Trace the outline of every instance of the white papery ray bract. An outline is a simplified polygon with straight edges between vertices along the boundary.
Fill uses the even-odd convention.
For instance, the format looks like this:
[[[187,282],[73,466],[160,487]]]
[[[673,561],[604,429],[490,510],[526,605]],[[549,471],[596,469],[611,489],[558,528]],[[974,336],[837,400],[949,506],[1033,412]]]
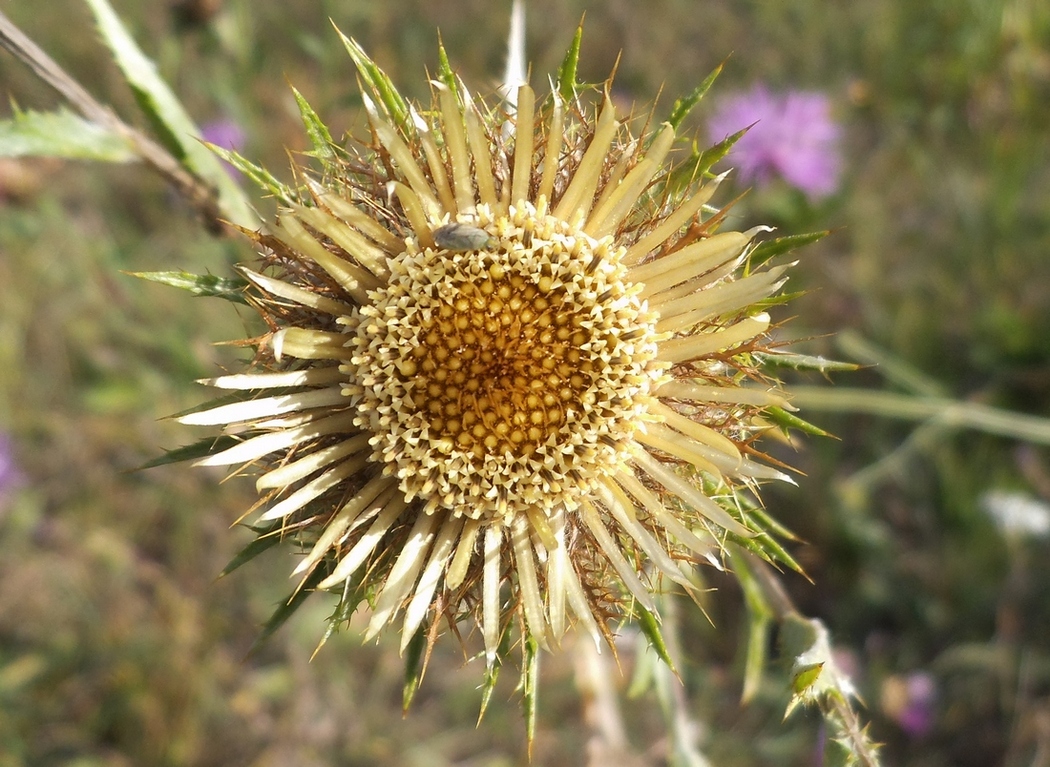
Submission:
[[[441,615],[476,620],[491,665],[510,619],[518,615],[523,635],[549,647],[574,623],[597,640],[609,635],[605,622],[631,600],[655,613],[653,594],[663,579],[691,588],[681,563],[706,559],[717,564],[723,535],[753,536],[751,526],[703,492],[700,476],[729,487],[785,476],[755,459],[751,446],[765,408],[788,406],[781,394],[753,369],[752,353],[763,350],[771,317],[757,308],[784,284],[783,266],[741,274],[756,232],[718,231],[723,216],[708,206],[719,179],[703,184],[670,184],[675,130],[669,123],[635,138],[605,96],[596,110],[555,93],[539,102],[528,84],[517,89],[514,109],[484,105],[453,79],[433,83],[434,102],[426,109],[403,101],[355,43],[347,41],[362,74],[372,141],[346,150],[329,145],[323,175],[288,204],[266,234],[253,235],[263,251],[261,267],[246,271],[252,299],[268,324],[252,371],[206,382],[247,397],[182,417],[185,424],[224,427],[238,441],[198,462],[205,465],[260,468],[257,484],[267,504],[260,517],[308,545],[298,569],[315,587],[374,594],[367,638],[400,619],[403,647]]]

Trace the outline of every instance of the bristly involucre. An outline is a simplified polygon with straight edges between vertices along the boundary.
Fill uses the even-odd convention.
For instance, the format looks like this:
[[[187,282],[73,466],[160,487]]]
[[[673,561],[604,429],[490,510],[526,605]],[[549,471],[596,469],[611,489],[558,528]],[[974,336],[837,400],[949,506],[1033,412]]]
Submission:
[[[764,531],[756,518],[730,502],[734,489],[785,476],[762,461],[751,443],[767,427],[764,411],[789,407],[774,382],[757,371],[757,354],[767,350],[772,298],[784,281],[785,266],[751,268],[752,232],[723,231],[724,213],[708,205],[719,181],[671,161],[677,132],[670,122],[635,137],[605,95],[593,104],[564,85],[542,100],[525,84],[517,92],[516,107],[477,100],[449,73],[434,84],[431,105],[408,104],[355,43],[346,41],[361,74],[372,136],[365,142],[334,145],[310,108],[303,106],[322,171],[296,170],[302,189],[277,188],[286,206],[265,231],[251,234],[261,250],[261,264],[245,271],[251,301],[267,323],[251,370],[207,382],[238,396],[181,418],[184,423],[223,428],[230,437],[199,464],[257,468],[266,529],[304,547],[297,570],[311,589],[338,591],[345,607],[370,600],[369,639],[388,626],[400,626],[403,651],[423,630],[433,643],[443,619],[477,626],[490,669],[511,627],[527,646],[552,647],[572,625],[600,641],[611,636],[608,622],[640,608],[658,613],[653,594],[671,582],[690,592],[689,565],[704,559],[719,566],[725,540],[745,541]]]

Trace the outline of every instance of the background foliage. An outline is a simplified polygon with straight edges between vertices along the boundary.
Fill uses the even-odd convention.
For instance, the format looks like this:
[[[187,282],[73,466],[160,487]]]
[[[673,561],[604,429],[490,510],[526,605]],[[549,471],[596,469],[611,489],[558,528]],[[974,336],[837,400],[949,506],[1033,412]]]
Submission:
[[[401,665],[392,641],[362,647],[351,631],[335,638],[310,662],[327,607],[317,599],[267,645],[248,653],[260,626],[289,587],[290,557],[273,552],[222,581],[215,576],[251,535],[231,526],[251,500],[247,484],[183,466],[127,472],[191,436],[160,416],[193,406],[203,395],[191,381],[236,363],[240,351],[212,344],[240,336],[250,315],[120,274],[163,269],[224,273],[227,264],[251,256],[244,243],[212,239],[164,185],[138,167],[2,160],[0,167],[0,428],[11,436],[24,481],[0,506],[0,765],[507,765],[525,762],[513,678],[503,680],[482,727],[475,729],[477,671],[449,649],[433,660],[410,717],[400,718]],[[534,84],[555,70],[583,11],[587,11],[580,79],[603,81],[622,51],[613,95],[627,108],[658,98],[663,111],[732,53],[711,98],[755,83],[825,90],[846,130],[846,177],[841,192],[815,209],[786,187],[759,188],[734,210],[748,224],[772,219],[784,234],[831,227],[836,233],[804,251],[789,288],[803,291],[788,327],[800,350],[877,364],[838,382],[978,402],[1044,417],[1050,415],[1050,7],[1030,0],[860,0],[851,3],[661,0],[651,3],[532,0],[526,20]],[[814,582],[785,576],[794,599],[808,614],[824,618],[856,682],[889,765],[1050,765],[1050,608],[1042,597],[1050,578],[1047,538],[1004,535],[980,503],[989,490],[1013,490],[1050,501],[1050,460],[1046,448],[974,432],[813,410],[805,414],[839,439],[812,439],[777,454],[803,471],[798,488],[769,488],[765,502],[803,541],[792,548]],[[424,69],[436,70],[436,27],[466,82],[494,87],[503,63],[508,8],[481,0],[379,3],[361,1],[127,0],[116,7],[199,123],[230,117],[248,132],[245,154],[276,170],[287,167],[286,151],[307,148],[288,81],[301,91],[337,134],[363,125],[350,62],[327,19],[358,39],[409,96],[427,97]],[[815,719],[799,711],[783,725],[783,679],[767,684],[748,708],[739,706],[745,614],[733,580],[713,576],[708,608],[715,626],[684,604],[680,615],[688,714],[701,725],[701,749],[716,765],[813,765],[821,735]],[[132,118],[133,100],[92,30],[89,12],[79,0],[48,0],[4,9],[103,102]],[[571,652],[547,657],[534,761],[544,765],[580,764],[594,711]],[[648,694],[621,702],[634,752],[655,765],[667,754],[663,725]],[[918,675],[934,683],[929,727],[921,736],[901,725],[900,686]],[[24,109],[56,105],[25,68],[3,55],[0,82]],[[635,661],[629,634],[620,653],[626,675]],[[690,120],[701,130],[704,106]]]

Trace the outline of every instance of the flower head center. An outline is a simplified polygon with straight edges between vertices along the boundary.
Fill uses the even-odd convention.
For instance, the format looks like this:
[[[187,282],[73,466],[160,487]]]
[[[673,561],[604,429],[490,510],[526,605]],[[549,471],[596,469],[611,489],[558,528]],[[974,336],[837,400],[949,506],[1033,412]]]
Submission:
[[[534,280],[523,274],[506,275],[504,267],[492,257],[487,279],[456,285],[457,296],[420,323],[420,344],[412,352],[414,363],[399,370],[404,386],[413,392],[416,405],[430,415],[430,435],[447,440],[482,463],[487,454],[526,457],[552,438],[566,421],[572,403],[584,398],[596,372],[594,362],[582,347],[590,336],[581,329],[585,320],[562,287],[554,289],[548,276]]]
[[[373,303],[361,309],[350,374],[363,390],[360,424],[373,432],[373,456],[396,474],[407,497],[423,497],[429,511],[440,507],[473,517],[502,516],[532,508],[575,507],[577,496],[622,463],[626,445],[640,421],[657,370],[652,320],[625,281],[620,252],[525,204],[493,221],[482,208],[477,222],[494,237],[492,248],[464,251],[410,246],[393,266],[389,285],[373,294]]]

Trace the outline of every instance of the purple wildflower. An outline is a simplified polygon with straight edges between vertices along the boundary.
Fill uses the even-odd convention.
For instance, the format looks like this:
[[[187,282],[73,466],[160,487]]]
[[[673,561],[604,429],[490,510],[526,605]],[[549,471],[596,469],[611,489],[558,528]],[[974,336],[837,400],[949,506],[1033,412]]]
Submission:
[[[932,730],[936,722],[937,685],[932,675],[923,671],[917,671],[901,676],[891,676],[884,681],[881,695],[883,708],[889,717],[894,720],[907,735],[916,738],[924,737]]]
[[[201,137],[208,142],[229,150],[238,151],[243,148],[246,138],[244,130],[235,122],[229,119],[220,119],[201,126]]]
[[[760,84],[745,92],[739,93],[724,100],[708,123],[709,137],[716,142],[751,125],[750,129],[734,146],[727,157],[736,164],[741,182],[765,185],[777,176],[804,193],[811,199],[819,199],[833,193],[838,185],[842,162],[840,151],[841,126],[832,119],[830,100],[819,92],[797,91],[777,94]]]
[[[22,476],[15,462],[11,441],[6,435],[0,433],[0,504],[2,504],[8,493],[21,483]]]
[[[241,151],[246,141],[245,131],[236,122],[225,118],[201,125],[201,136],[203,140],[219,147],[233,151]],[[231,165],[224,162],[227,172],[234,177],[238,177],[238,171]]]

